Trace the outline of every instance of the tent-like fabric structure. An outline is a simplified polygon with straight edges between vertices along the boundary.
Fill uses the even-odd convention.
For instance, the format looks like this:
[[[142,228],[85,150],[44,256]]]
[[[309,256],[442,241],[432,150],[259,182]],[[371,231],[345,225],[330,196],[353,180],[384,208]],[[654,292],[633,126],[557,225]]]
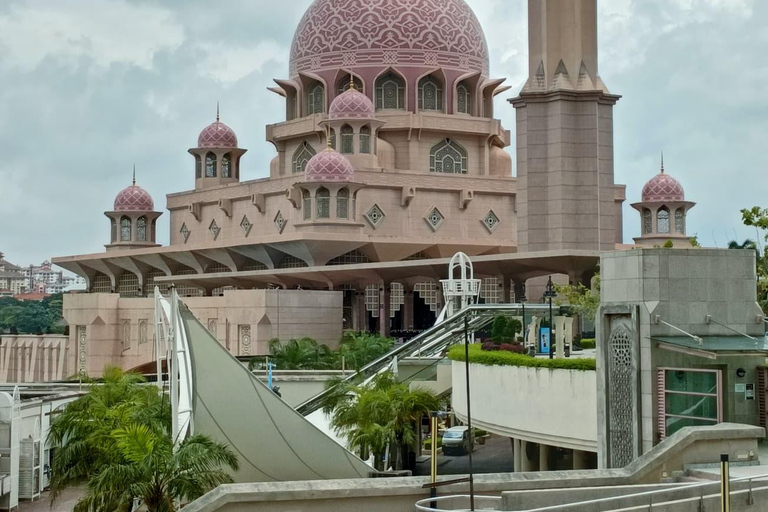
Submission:
[[[233,477],[237,483],[357,478],[366,477],[375,470],[323,433],[277,396],[222,346],[184,306],[180,305],[180,315],[189,346],[192,374],[194,432],[208,435],[217,441],[227,443],[238,455],[241,467]]]

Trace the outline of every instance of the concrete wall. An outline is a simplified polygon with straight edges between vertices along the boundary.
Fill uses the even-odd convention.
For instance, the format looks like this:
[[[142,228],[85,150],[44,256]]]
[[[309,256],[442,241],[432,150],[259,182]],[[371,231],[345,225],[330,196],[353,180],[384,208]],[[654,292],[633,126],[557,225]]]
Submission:
[[[76,369],[76,353],[67,336],[61,335],[2,335],[0,339],[0,382],[46,382],[63,379],[74,373]]]
[[[596,394],[596,372],[471,364],[470,369],[472,419],[473,425],[497,434],[527,441],[586,451],[597,451]],[[466,417],[466,384],[464,363],[453,362],[453,383],[452,406],[459,417]]]

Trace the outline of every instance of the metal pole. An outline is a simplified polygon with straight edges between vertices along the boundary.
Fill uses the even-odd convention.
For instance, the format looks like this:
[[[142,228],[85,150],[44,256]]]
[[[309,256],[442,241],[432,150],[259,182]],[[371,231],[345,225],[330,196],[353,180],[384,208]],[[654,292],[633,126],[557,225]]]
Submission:
[[[554,358],[553,336],[554,330],[553,320],[552,305],[552,301],[553,289],[551,275],[547,284],[547,292],[549,303],[549,358],[552,359]]]
[[[470,499],[470,510],[475,511],[473,472],[473,457],[472,453],[474,444],[473,431],[471,420],[470,378],[469,346],[468,319],[465,314],[464,319],[465,363],[466,391],[467,409],[467,425],[470,439],[469,456],[469,477]]]
[[[721,454],[721,512],[730,512],[730,488],[729,465],[729,454]]]
[[[432,411],[430,415],[431,439],[432,437],[431,446],[431,483],[436,483],[437,479],[437,442],[438,420],[438,416],[436,411]],[[432,487],[430,491],[430,497],[434,499],[437,495],[437,487]],[[432,501],[430,505],[432,509],[437,507],[436,502]]]
[[[178,321],[178,303],[179,299],[175,287],[171,287],[171,332],[169,335],[171,338],[171,354],[167,362],[168,366],[172,409],[172,430],[171,435],[174,445],[174,452],[178,441],[177,437],[179,429],[178,420],[179,406],[179,389],[178,374],[179,370],[177,356],[178,346],[177,339],[179,326]]]

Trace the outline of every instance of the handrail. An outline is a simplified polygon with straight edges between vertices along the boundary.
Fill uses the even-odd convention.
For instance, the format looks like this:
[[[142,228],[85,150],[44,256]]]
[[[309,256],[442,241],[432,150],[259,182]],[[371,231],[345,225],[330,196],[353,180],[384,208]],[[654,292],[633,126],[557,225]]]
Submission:
[[[439,502],[456,499],[470,499],[470,495],[448,495],[431,498],[427,498],[417,501],[415,505],[417,511],[422,512],[453,512],[466,510],[470,509],[445,509],[437,508],[436,504]],[[490,501],[493,502],[499,502],[503,499],[499,496],[475,495],[474,498],[476,502]],[[475,510],[479,512],[486,511],[493,511],[500,510],[497,508],[475,508]]]

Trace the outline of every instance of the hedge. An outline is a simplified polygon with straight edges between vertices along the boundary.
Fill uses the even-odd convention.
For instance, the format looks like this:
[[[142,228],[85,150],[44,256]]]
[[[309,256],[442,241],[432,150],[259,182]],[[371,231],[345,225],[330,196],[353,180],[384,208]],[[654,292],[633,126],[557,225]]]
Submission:
[[[433,439],[429,438],[425,440],[424,445],[424,450],[431,450],[431,446],[432,440]],[[442,437],[438,437],[437,446],[438,448],[442,447]]]
[[[590,339],[586,338],[579,341],[579,346],[583,349],[594,349],[596,348],[596,344],[595,339]]]
[[[516,366],[540,368],[561,369],[584,371],[593,371],[597,368],[595,359],[587,358],[574,358],[560,359],[538,358],[510,352],[498,351],[483,351],[480,344],[470,344],[469,349],[469,358],[471,363],[489,365]],[[465,361],[465,350],[463,345],[455,345],[448,350],[448,358],[454,361]]]

